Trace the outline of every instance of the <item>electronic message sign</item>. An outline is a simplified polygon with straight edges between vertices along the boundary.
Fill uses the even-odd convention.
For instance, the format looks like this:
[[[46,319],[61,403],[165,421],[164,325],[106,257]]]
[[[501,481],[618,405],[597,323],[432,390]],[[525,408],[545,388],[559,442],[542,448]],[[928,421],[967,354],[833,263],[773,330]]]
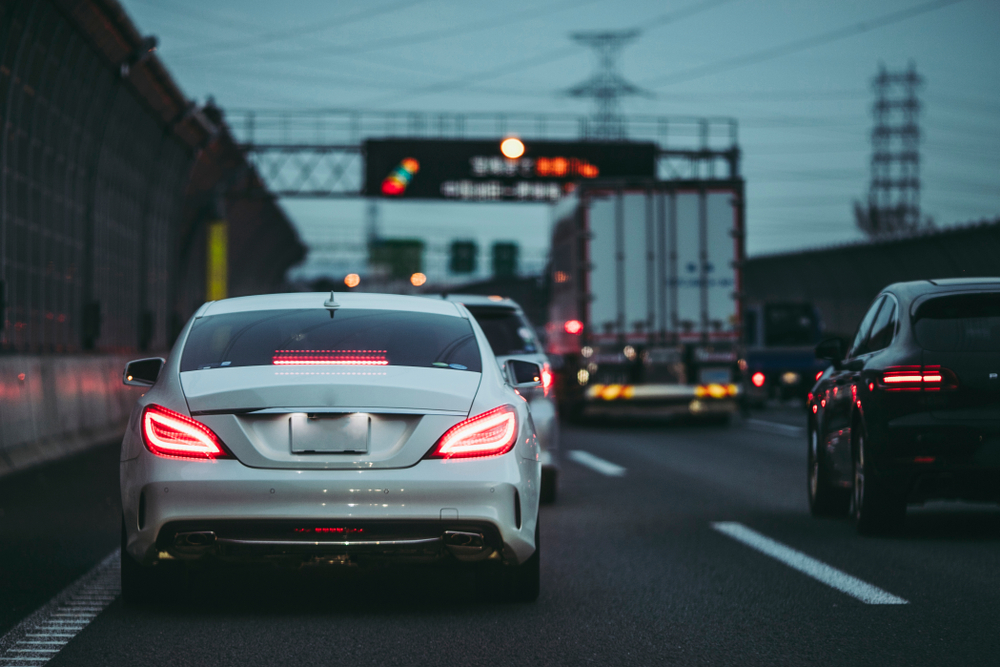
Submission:
[[[519,140],[509,136],[502,140],[422,140],[406,139],[366,140],[365,145],[365,195],[397,199],[444,199],[464,201],[523,201],[546,202],[557,200],[572,190],[577,182],[599,178],[656,177],[656,147],[653,143],[569,142]]]

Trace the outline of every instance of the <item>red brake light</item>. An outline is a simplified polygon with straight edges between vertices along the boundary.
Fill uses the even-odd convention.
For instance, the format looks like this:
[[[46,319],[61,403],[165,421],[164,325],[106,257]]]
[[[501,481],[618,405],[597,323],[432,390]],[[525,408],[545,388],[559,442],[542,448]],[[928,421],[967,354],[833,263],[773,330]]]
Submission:
[[[880,386],[888,391],[931,391],[952,390],[958,387],[957,377],[951,370],[936,366],[903,366],[889,367],[884,371],[880,380]]]
[[[578,335],[582,333],[584,327],[583,323],[578,320],[569,320],[564,323],[564,329],[568,334]]]
[[[518,429],[516,411],[512,406],[502,406],[465,420],[449,429],[439,440],[426,458],[457,458],[488,457],[504,454],[511,450],[516,442]]]
[[[553,384],[554,380],[549,363],[545,363],[542,370],[541,377],[544,396],[548,396],[548,395]]]
[[[386,355],[386,350],[277,350],[271,360],[273,365],[356,365],[383,366],[389,364]]]
[[[217,436],[205,425],[181,414],[154,404],[146,407],[143,413],[142,424],[142,436],[145,446],[154,454],[168,458],[207,459],[227,458],[230,456]]]
[[[815,378],[813,379],[817,380],[822,376],[825,371],[819,371],[815,374]]]
[[[751,381],[754,386],[759,388],[763,386],[765,382],[765,375],[761,372],[755,372],[751,377]]]

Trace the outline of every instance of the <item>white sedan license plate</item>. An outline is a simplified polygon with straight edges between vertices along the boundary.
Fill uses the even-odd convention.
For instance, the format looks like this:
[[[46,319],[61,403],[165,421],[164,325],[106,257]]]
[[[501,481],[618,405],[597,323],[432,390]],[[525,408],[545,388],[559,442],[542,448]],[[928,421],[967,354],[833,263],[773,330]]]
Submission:
[[[293,453],[368,453],[370,418],[365,412],[339,415],[315,414],[296,414],[291,416],[289,422],[291,449]]]

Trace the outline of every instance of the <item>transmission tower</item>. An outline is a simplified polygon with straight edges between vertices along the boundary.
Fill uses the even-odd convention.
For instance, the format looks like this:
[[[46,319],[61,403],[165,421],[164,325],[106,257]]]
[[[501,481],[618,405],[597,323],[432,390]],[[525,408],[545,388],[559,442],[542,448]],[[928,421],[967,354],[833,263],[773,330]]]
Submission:
[[[618,57],[624,45],[639,37],[640,31],[634,29],[625,31],[609,32],[582,32],[570,34],[572,39],[593,49],[598,59],[596,71],[590,78],[567,91],[570,96],[594,98],[595,107],[592,126],[588,128],[587,138],[606,140],[622,140],[626,138],[624,118],[621,112],[620,99],[625,96],[648,95],[649,93],[628,81],[618,73]]]
[[[873,107],[871,174],[867,211],[857,206],[857,221],[860,228],[871,237],[899,236],[915,232],[923,226],[919,202],[921,185],[919,174],[920,159],[919,146],[921,135],[919,124],[920,103],[916,92],[923,82],[912,61],[906,71],[888,72],[883,64],[872,82],[876,97]]]

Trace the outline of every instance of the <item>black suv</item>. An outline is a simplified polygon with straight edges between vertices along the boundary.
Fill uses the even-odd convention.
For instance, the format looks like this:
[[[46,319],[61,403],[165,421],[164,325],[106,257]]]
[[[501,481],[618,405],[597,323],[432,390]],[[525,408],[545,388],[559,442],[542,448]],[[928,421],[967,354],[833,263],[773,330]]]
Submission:
[[[935,498],[1000,502],[1000,278],[922,280],[892,284],[879,294],[862,320],[852,345],[845,353],[841,340],[827,339],[816,347],[817,357],[833,362],[816,383],[808,397],[808,487],[810,508],[814,515],[853,515],[859,532],[866,534],[886,532],[901,523],[908,503],[918,503]]]

